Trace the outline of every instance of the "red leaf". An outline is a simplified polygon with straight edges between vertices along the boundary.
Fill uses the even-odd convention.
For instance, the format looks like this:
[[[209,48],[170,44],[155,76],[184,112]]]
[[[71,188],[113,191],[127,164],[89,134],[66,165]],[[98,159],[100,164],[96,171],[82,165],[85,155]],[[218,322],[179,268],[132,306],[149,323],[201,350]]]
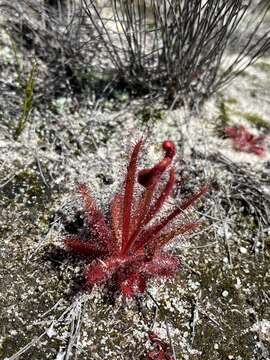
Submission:
[[[175,184],[176,178],[175,170],[173,167],[170,172],[170,176],[164,188],[159,197],[155,202],[148,212],[144,221],[144,225],[146,225],[158,212],[162,207],[166,200],[170,195]]]
[[[196,193],[192,195],[187,199],[185,200],[176,208],[168,215],[162,220],[156,224],[143,231],[141,235],[136,242],[136,246],[135,249],[140,249],[146,245],[154,240],[167,225],[171,222],[178,216],[182,214],[188,207],[192,205],[204,194],[208,191],[208,186],[204,186]]]
[[[168,243],[174,238],[177,236],[182,235],[195,229],[202,224],[193,222],[190,223],[184,224],[177,228],[174,228],[169,232],[160,236],[161,237],[156,240],[152,240],[152,244],[151,245],[156,249],[162,248],[162,247]]]
[[[132,246],[135,242],[137,237],[143,229],[144,220],[146,215],[147,214],[152,201],[153,195],[155,189],[156,183],[153,184],[147,188],[145,190],[139,202],[137,209],[137,217],[133,220],[136,220],[134,226],[134,230],[131,235],[128,242],[128,245],[127,245],[129,249],[132,249]]]
[[[145,256],[139,253],[132,256],[120,256],[114,255],[104,260],[99,259],[88,266],[86,273],[86,277],[87,283],[92,285],[95,284],[102,283],[106,281],[112,277],[118,270],[126,268],[131,267],[132,263],[139,262],[143,260]]]
[[[158,350],[153,350],[148,352],[147,355],[147,360],[165,360],[169,359],[167,358],[165,353],[163,349],[156,349]]]
[[[122,199],[123,199],[122,195],[118,194],[116,194],[113,199],[111,207],[111,213],[112,225],[116,241],[115,243],[116,251],[121,249],[122,237],[122,232],[123,210],[123,203]]]
[[[167,140],[162,143],[163,148],[166,152],[164,158],[153,167],[149,169],[144,169],[139,172],[138,177],[138,182],[145,187],[147,187],[151,186],[160,179],[161,176],[171,163],[173,158],[174,157],[176,153],[176,149],[174,143],[168,140]]]
[[[107,281],[127,260],[127,258],[117,257],[111,257],[102,261],[104,260],[98,260],[88,266],[85,273],[86,277],[86,281],[88,285],[92,285],[102,283]]]
[[[84,207],[86,212],[87,218],[87,222],[92,233],[93,233],[103,241],[107,246],[109,251],[111,251],[112,239],[112,234],[111,230],[107,225],[103,214],[97,207],[94,200],[91,195],[89,190],[85,184],[78,184],[77,189],[81,195],[84,201]]]
[[[169,344],[162,340],[153,332],[152,331],[149,335],[149,338],[152,343],[154,343],[154,344],[156,348],[153,350],[148,352],[147,355],[147,360],[174,360],[174,358],[171,352],[171,350]]]
[[[168,277],[174,275],[175,272],[179,269],[180,265],[178,258],[172,256],[164,253],[158,253],[154,255],[150,262],[146,262],[141,270],[144,274],[150,275],[156,277]]]
[[[143,143],[141,139],[135,146],[132,152],[130,160],[128,165],[127,172],[125,180],[125,187],[123,205],[124,203],[123,209],[123,213],[122,236],[122,254],[126,254],[128,247],[129,232],[130,230],[131,215],[133,200],[134,187],[136,179],[136,174],[137,164],[139,152]]]
[[[122,282],[120,286],[122,293],[128,297],[133,297],[137,295],[142,294],[145,290],[146,286],[145,279],[140,275],[136,273],[132,273],[129,277]]]
[[[84,241],[79,238],[80,237],[70,236],[71,237],[66,237],[64,240],[65,245],[71,250],[75,253],[84,256],[89,256],[93,257],[93,255],[99,255],[106,254],[107,249],[106,248],[101,246],[101,244],[95,243],[95,244],[88,241]]]

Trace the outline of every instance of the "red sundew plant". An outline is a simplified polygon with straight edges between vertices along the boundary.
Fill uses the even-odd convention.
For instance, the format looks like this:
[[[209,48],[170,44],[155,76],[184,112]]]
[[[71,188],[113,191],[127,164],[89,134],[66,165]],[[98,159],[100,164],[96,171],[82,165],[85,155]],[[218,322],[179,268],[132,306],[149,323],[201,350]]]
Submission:
[[[207,190],[205,186],[158,219],[157,216],[170,196],[176,181],[176,175],[175,168],[171,165],[176,152],[175,144],[168,140],[163,142],[163,148],[165,152],[164,158],[151,168],[143,169],[138,171],[137,167],[140,153],[143,146],[143,140],[139,140],[135,145],[131,153],[122,190],[114,195],[110,208],[110,218],[106,219],[102,212],[98,208],[86,184],[79,184],[77,189],[82,197],[85,211],[85,223],[91,234],[86,240],[80,235],[66,237],[64,241],[67,248],[73,252],[88,257],[92,260],[85,270],[86,285],[91,288],[95,284],[99,285],[111,281],[116,285],[117,289],[126,296],[131,297],[143,293],[150,278],[169,277],[176,273],[180,265],[178,258],[169,254],[164,250],[164,246],[177,236],[182,235],[198,227],[198,222],[188,222],[180,225],[175,223],[176,219],[183,217],[185,210],[195,203]]]
[[[253,153],[259,156],[260,156],[264,155],[266,151],[266,146],[265,148],[264,142],[266,138],[265,136],[257,136],[249,132],[243,125],[239,125],[239,126],[230,127],[226,127],[224,130],[226,135],[228,135],[233,141],[233,145],[236,150],[251,153]]]
[[[147,360],[175,360],[174,356],[172,354],[171,349],[169,344],[162,340],[153,332],[152,331],[149,335],[149,337],[150,341],[155,345],[155,349],[148,352],[147,355]]]

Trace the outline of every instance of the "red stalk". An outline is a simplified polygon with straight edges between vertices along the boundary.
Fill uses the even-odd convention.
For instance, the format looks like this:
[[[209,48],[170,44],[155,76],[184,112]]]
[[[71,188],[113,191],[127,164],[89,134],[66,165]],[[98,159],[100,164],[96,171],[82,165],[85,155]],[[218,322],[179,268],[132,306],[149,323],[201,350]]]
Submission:
[[[121,231],[122,227],[123,215],[123,205],[122,198],[123,198],[121,194],[116,194],[113,199],[112,201],[111,208],[111,216],[112,226],[115,237],[115,252],[117,252],[121,249],[122,235]]]
[[[145,225],[150,222],[162,207],[165,202],[170,195],[173,188],[175,184],[176,178],[175,170],[173,167],[170,172],[170,176],[160,196],[159,197],[150,209],[144,220],[143,225]]]
[[[132,152],[130,161],[128,165],[126,178],[125,181],[125,185],[124,198],[123,205],[124,203],[123,213],[122,236],[122,255],[126,254],[128,250],[128,242],[130,226],[131,219],[131,215],[133,200],[134,187],[136,179],[136,175],[137,163],[140,149],[144,141],[140,140],[135,146]]]

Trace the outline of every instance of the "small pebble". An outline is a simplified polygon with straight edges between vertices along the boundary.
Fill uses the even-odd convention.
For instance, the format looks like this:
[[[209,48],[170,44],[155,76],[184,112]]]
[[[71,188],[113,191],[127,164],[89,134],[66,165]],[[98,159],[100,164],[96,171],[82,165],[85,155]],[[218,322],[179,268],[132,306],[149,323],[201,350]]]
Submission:
[[[240,253],[245,254],[247,253],[247,249],[246,248],[241,246],[240,249]]]
[[[222,293],[223,298],[224,297],[227,297],[229,294],[230,293],[226,290],[225,289]]]
[[[237,276],[235,288],[238,289],[241,287],[241,281]]]

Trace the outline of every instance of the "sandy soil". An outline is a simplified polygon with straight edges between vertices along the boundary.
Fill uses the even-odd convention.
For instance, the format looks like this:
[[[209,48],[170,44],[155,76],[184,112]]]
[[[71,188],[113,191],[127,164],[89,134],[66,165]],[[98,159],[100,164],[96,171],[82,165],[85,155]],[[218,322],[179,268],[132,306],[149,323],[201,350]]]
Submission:
[[[37,95],[39,105],[33,107],[31,115],[18,139],[13,138],[22,109],[22,95],[18,80],[16,56],[6,29],[3,25],[0,34],[0,238],[1,242],[0,255],[0,357],[6,360],[25,359],[87,360],[104,359],[110,360],[145,359],[147,350],[152,346],[148,338],[149,331],[154,330],[165,342],[170,342],[176,359],[228,360],[267,360],[270,356],[270,226],[270,191],[269,187],[270,161],[269,141],[266,156],[259,157],[253,154],[238,152],[233,148],[231,140],[221,135],[223,125],[243,124],[254,133],[269,136],[270,120],[270,57],[266,56],[249,68],[230,85],[208,100],[200,113],[183,108],[168,112],[161,103],[148,106],[140,99],[132,99],[126,92],[114,94],[110,99],[101,100],[88,96],[77,98],[66,92],[45,102]],[[107,287],[98,287],[89,292],[82,291],[84,262],[67,252],[63,244],[63,239],[67,233],[76,232],[82,225],[81,202],[74,189],[76,183],[81,180],[89,185],[100,207],[106,210],[113,194],[121,186],[130,149],[141,135],[147,136],[147,147],[140,166],[148,166],[162,157],[160,145],[164,139],[172,139],[177,147],[176,167],[178,175],[186,179],[183,187],[177,188],[169,204],[177,203],[184,195],[206,183],[211,184],[211,191],[198,207],[190,212],[190,216],[202,220],[203,226],[186,239],[177,238],[168,249],[178,255],[182,264],[181,271],[171,280],[151,281],[147,293],[135,300],[127,300],[112,294]],[[18,46],[17,56],[25,72],[29,74],[30,64]],[[47,71],[45,62],[40,61],[39,68],[40,78]]]

